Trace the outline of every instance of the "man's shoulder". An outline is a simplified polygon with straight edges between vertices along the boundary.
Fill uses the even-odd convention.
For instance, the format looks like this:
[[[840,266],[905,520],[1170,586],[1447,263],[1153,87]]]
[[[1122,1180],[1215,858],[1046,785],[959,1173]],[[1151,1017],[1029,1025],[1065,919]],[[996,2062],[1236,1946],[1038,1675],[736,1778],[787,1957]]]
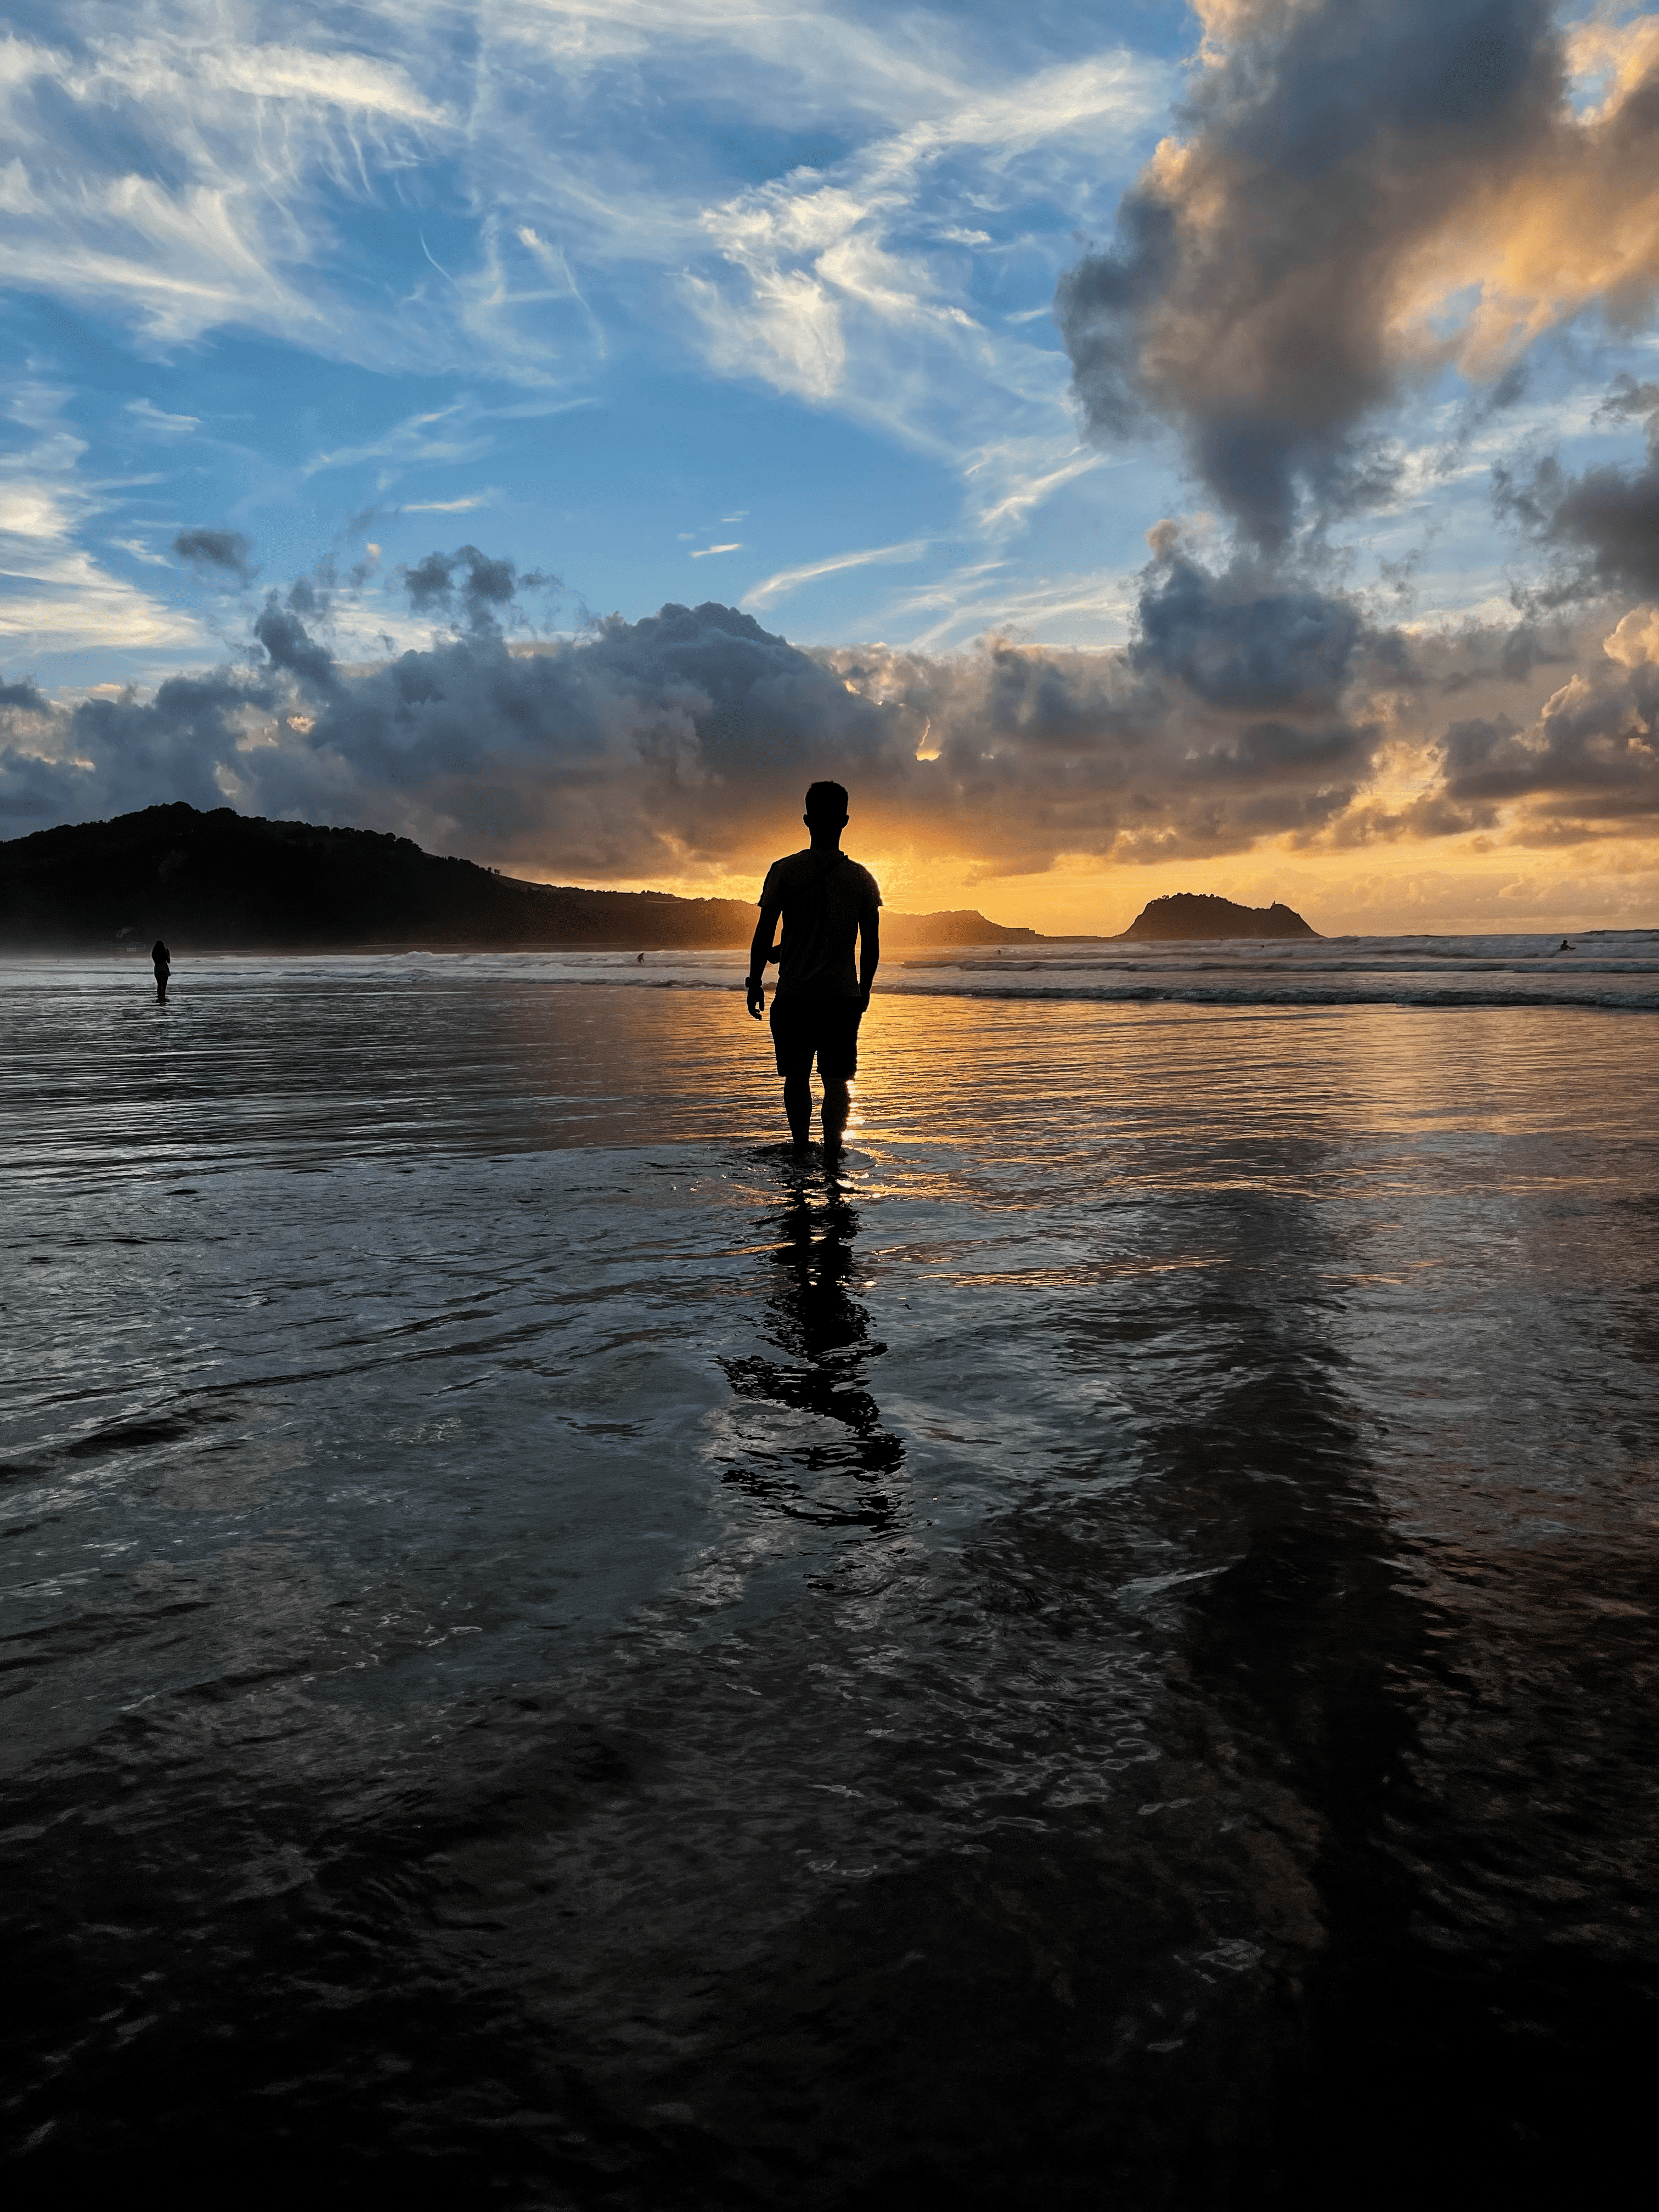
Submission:
[[[771,864],[765,880],[768,884],[782,884],[805,872],[808,864],[814,863],[817,858],[809,848],[781,857]]]
[[[824,854],[810,848],[775,860],[768,872],[763,890],[782,895],[797,884],[833,880],[847,885],[856,883],[861,896],[878,906],[882,903],[879,888],[872,872],[845,853],[826,865]]]

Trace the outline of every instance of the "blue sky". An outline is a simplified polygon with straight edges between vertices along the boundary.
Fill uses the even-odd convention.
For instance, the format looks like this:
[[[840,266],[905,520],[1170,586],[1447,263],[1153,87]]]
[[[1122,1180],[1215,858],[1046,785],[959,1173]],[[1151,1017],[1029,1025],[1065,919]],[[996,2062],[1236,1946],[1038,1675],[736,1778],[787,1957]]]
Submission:
[[[1157,457],[1103,454],[1082,445],[1051,299],[1080,234],[1108,228],[1118,196],[1163,128],[1194,23],[1183,8],[741,6],[235,7],[12,7],[7,350],[12,479],[36,491],[37,575],[7,578],[7,664],[78,684],[160,670],[246,626],[246,590],[227,595],[168,550],[181,527],[235,529],[252,539],[261,585],[336,556],[395,565],[469,538],[564,580],[553,620],[713,597],[750,606],[803,639],[956,642],[999,620],[1079,641],[1122,635],[1126,589],[1164,489]],[[363,593],[362,627],[401,634],[408,612],[385,587]]]
[[[1092,922],[1157,888],[1352,884],[1362,845],[1381,912],[1414,867],[1414,913],[1544,910],[1543,849],[1583,914],[1628,910],[1659,885],[1659,860],[1624,823],[1429,805],[1455,780],[1445,719],[1351,685],[1340,702],[1358,768],[1314,802],[1304,788],[1338,695],[1299,678],[1275,698],[1309,743],[1276,795],[1194,811],[1180,778],[1212,759],[1224,786],[1269,742],[1194,671],[1211,646],[1152,670],[1145,629],[1150,560],[1201,570],[1218,652],[1249,609],[1349,608],[1360,633],[1468,661],[1418,692],[1473,684],[1526,611],[1546,556],[1494,493],[1496,468],[1640,469],[1641,420],[1606,411],[1608,392],[1654,377],[1655,186],[1628,134],[1659,57],[1659,18],[1621,3],[1549,9],[1543,0],[1108,0],[896,7],[847,0],[391,0],[322,8],[290,0],[14,0],[0,16],[0,276],[9,307],[0,342],[0,679],[30,683],[1,835],[184,790],[132,771],[147,738],[94,763],[81,703],[261,657],[252,628],[273,591],[311,624],[341,671],[436,647],[433,608],[412,605],[403,571],[467,544],[532,578],[500,612],[509,648],[592,637],[592,618],[719,601],[806,651],[935,759],[947,731],[987,728],[1002,648],[1055,653],[1054,685],[1101,699],[1157,679],[1167,773],[1139,790],[1143,815],[1012,820],[1001,845],[969,833],[988,802],[948,759],[883,817],[886,865],[921,897],[999,881],[1024,912]],[[1295,349],[1249,353],[1260,298],[1214,312],[1170,282],[1139,315],[1133,419],[1073,381],[1086,331],[1056,321],[1056,289],[1088,255],[1128,254],[1119,211],[1152,196],[1185,224],[1190,264],[1264,287],[1257,240],[1202,181],[1251,161],[1276,191],[1352,100],[1356,147],[1392,99],[1390,130],[1446,194],[1444,219],[1376,241],[1356,199],[1352,252],[1381,255],[1364,343],[1388,357],[1376,394],[1344,399],[1324,454],[1301,455],[1304,489],[1368,441],[1372,492],[1307,506],[1294,544],[1269,544],[1205,459],[1234,378],[1296,384]],[[576,832],[550,799],[531,845],[504,836],[498,798],[470,808],[454,759],[374,783],[346,752],[277,787],[249,780],[222,747],[319,745],[313,706],[272,720],[276,663],[195,783],[250,807],[323,810],[564,878],[724,884],[756,861],[757,828],[727,841]],[[1640,596],[1625,578],[1611,612],[1577,596],[1530,692],[1480,692],[1488,744],[1551,754],[1544,720],[1576,655],[1601,684],[1604,634]],[[1532,109],[1485,88],[1500,47],[1550,90]],[[1311,288],[1342,289],[1341,239],[1310,249]],[[1000,725],[971,757],[1010,759],[1020,732]],[[725,774],[690,709],[698,775]],[[1083,779],[1096,793],[1128,772],[1101,758]],[[788,743],[817,766],[823,745],[809,727]],[[639,727],[679,710],[672,681]]]

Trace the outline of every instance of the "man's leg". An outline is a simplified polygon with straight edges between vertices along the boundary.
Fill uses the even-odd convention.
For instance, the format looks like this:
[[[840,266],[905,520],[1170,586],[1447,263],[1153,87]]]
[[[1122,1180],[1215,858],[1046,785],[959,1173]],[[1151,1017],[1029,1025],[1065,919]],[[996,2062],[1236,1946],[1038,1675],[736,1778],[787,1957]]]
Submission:
[[[822,1114],[825,1151],[841,1150],[844,1131],[850,1112],[850,1099],[848,1081],[843,1078],[826,1078],[824,1081]]]
[[[825,1152],[839,1153],[850,1111],[849,1082],[857,1071],[858,1034],[862,1012],[855,1000],[849,1005],[838,1003],[820,1043],[818,1066],[823,1086],[822,1113]]]
[[[770,1019],[777,1070],[784,1083],[784,1107],[796,1150],[804,1151],[809,1140],[811,1113],[810,1079],[814,1051],[809,1031],[803,1038],[799,1008],[790,1009],[774,1000]]]
[[[798,1150],[804,1150],[809,1142],[812,1106],[809,1073],[798,1073],[787,1077],[784,1085],[784,1104],[793,1142]]]

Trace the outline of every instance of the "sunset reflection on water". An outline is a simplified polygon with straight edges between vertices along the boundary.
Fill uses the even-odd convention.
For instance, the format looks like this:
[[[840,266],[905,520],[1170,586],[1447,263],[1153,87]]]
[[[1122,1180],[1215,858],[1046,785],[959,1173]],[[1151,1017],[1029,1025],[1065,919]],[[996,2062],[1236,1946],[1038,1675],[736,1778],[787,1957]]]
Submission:
[[[1616,2135],[1652,1969],[1651,1717],[1631,1688],[1658,1659],[1653,1611],[1659,1096],[1650,1016],[1568,1008],[1208,1007],[877,995],[842,1177],[788,1158],[767,1040],[732,992],[585,988],[432,964],[339,961],[185,968],[164,1014],[99,977],[8,980],[9,1446],[14,1841],[5,1848],[9,1942],[27,1997],[8,2063],[52,2172],[95,2166],[109,2116],[156,2151],[257,2142],[291,2175],[313,2154],[427,2163],[462,2151],[511,2196],[695,2205],[865,2203],[919,2171],[965,2203],[1091,2203],[1104,2166],[1137,2204],[1304,2186],[1355,2130],[1418,2159],[1456,2110],[1488,2175],[1555,2155],[1543,2091]]]

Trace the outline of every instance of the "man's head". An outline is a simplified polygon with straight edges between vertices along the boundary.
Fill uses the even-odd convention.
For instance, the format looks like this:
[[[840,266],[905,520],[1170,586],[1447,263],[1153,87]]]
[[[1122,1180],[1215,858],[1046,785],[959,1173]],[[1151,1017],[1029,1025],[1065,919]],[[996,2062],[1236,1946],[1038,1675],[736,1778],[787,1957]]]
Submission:
[[[838,830],[847,823],[848,817],[848,793],[838,782],[821,781],[812,783],[805,795],[804,819],[809,829],[815,831]]]

